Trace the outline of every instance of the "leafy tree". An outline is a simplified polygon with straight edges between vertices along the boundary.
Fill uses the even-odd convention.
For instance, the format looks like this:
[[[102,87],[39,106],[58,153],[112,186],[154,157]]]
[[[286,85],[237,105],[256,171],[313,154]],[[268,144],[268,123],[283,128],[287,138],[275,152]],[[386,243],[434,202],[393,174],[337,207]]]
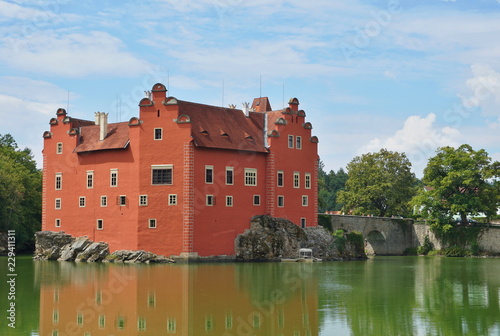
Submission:
[[[376,153],[368,153],[354,158],[347,166],[348,172],[348,177],[345,190],[339,192],[338,201],[345,204],[343,208],[346,213],[352,210],[356,213],[374,214],[379,216],[402,215],[407,214],[410,208],[409,202],[415,194],[415,190],[414,186],[416,182],[415,176],[410,170],[411,164],[404,153],[393,152],[383,149]]]
[[[5,135],[0,135],[0,231],[16,230],[16,245],[19,250],[29,250],[33,249],[34,232],[40,230],[41,222],[41,200],[42,178],[41,172],[37,168],[30,149],[20,150],[10,133]]]
[[[415,203],[423,206],[424,213],[428,213],[432,227],[443,233],[447,232],[453,227],[452,216],[459,214],[461,224],[467,224],[469,217],[483,213],[490,217],[495,214],[500,203],[500,192],[496,178],[500,177],[500,162],[493,162],[485,150],[481,149],[475,152],[469,144],[463,144],[459,148],[447,147],[438,148],[436,155],[430,159],[424,171],[423,181],[426,186],[415,199]]]
[[[328,174],[324,170],[324,164],[320,161],[318,178],[319,196],[319,205],[320,211],[332,210],[336,211],[342,209],[342,204],[337,202],[337,196],[339,191],[344,189],[348,176],[346,172],[341,168],[335,173],[332,169]]]

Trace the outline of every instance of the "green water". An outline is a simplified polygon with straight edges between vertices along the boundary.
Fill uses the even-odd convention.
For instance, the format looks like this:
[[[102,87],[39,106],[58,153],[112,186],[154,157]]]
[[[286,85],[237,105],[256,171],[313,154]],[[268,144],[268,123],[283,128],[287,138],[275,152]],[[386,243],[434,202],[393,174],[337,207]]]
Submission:
[[[281,335],[285,336],[330,335],[500,335],[500,259],[408,257],[381,257],[359,262],[207,264],[132,265],[84,264],[49,262],[33,262],[29,257],[16,257],[15,300],[9,300],[7,258],[1,257],[0,264],[3,276],[0,297],[0,335],[42,335],[46,336],[87,335]],[[11,302],[16,304],[15,329],[7,326],[8,309]]]

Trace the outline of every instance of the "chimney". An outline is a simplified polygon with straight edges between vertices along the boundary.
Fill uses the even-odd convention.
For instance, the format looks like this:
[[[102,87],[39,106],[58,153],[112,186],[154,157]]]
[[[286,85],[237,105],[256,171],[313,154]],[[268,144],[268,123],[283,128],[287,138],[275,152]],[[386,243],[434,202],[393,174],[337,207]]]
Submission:
[[[100,141],[103,141],[105,138],[107,134],[108,122],[108,113],[101,112],[97,112],[99,113],[99,122],[100,130],[99,135]]]
[[[248,102],[244,102],[243,104],[242,102],[243,106],[242,110],[246,117],[250,116],[249,115],[249,104]]]
[[[100,112],[95,112],[95,125],[99,125],[99,118]]]

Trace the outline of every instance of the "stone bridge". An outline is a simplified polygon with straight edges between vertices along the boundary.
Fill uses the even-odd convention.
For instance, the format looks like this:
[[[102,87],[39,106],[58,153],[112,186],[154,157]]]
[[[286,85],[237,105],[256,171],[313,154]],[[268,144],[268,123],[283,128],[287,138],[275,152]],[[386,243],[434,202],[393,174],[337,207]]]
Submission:
[[[372,255],[402,255],[404,251],[408,248],[419,246],[421,242],[415,231],[414,220],[410,219],[389,218],[381,217],[352,216],[336,215],[331,215],[332,230],[343,230],[347,232],[356,231],[361,232],[365,240],[365,249],[367,254]]]

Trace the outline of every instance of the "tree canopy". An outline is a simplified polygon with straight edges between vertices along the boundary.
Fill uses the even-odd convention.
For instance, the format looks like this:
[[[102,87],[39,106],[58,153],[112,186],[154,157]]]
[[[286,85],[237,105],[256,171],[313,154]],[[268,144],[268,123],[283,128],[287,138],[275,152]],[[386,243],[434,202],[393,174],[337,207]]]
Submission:
[[[337,196],[339,191],[344,189],[348,176],[346,172],[341,168],[336,172],[332,170],[327,174],[324,170],[323,165],[320,161],[318,178],[319,186],[319,205],[320,211],[327,211],[325,210],[336,211],[341,210],[342,204],[337,201]]]
[[[348,174],[345,191],[339,191],[338,202],[344,203],[343,211],[347,213],[351,211],[355,214],[371,214],[380,216],[401,215],[407,214],[410,209],[409,202],[415,194],[415,187],[416,179],[414,174],[410,170],[411,164],[404,153],[393,152],[383,149],[375,153],[368,153],[354,158],[347,166]]]
[[[41,172],[37,168],[30,149],[20,150],[10,133],[5,135],[0,135],[0,231],[16,230],[16,245],[19,250],[28,250],[33,248],[34,233],[40,229],[41,223],[41,200],[42,178]]]
[[[500,175],[500,163],[492,161],[485,150],[481,149],[475,152],[469,144],[464,144],[457,148],[449,147],[438,148],[436,155],[430,159],[424,171],[423,181],[427,188],[421,192],[415,199],[415,203],[422,206],[423,213],[428,215],[432,227],[444,233],[453,227],[453,216],[458,215],[462,224],[467,224],[468,217],[483,213],[487,216],[495,215],[500,202],[500,191],[498,179]]]

